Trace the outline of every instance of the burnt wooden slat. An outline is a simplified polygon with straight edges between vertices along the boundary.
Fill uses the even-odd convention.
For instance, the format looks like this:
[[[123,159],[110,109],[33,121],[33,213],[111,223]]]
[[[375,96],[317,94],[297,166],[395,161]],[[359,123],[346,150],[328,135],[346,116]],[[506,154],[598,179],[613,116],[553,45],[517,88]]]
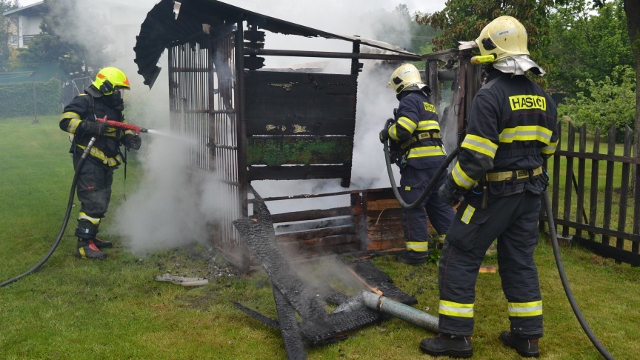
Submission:
[[[351,194],[352,207],[358,209],[359,213],[354,216],[355,228],[357,238],[360,239],[360,250],[366,250],[368,246],[367,235],[367,196],[366,192],[361,194]]]
[[[303,360],[307,358],[303,340],[302,333],[298,325],[295,309],[291,305],[282,293],[276,286],[272,286],[272,290],[278,316],[279,326],[284,343],[288,359],[293,360]]]
[[[323,228],[310,230],[306,231],[302,231],[290,233],[281,233],[276,235],[276,239],[280,242],[295,241],[306,240],[346,234],[355,235],[355,228],[354,224],[350,224],[345,226]]]
[[[332,227],[343,226],[353,224],[353,219],[350,217],[341,217],[343,218],[329,219],[323,219],[314,221],[310,221],[287,224],[279,224],[275,226],[276,234],[283,233],[287,233],[299,231],[304,231],[327,227]]]
[[[247,136],[262,135],[286,134],[295,135],[344,135],[353,138],[355,127],[357,76],[337,74],[248,71],[245,76]]]
[[[341,207],[337,208],[314,210],[308,210],[286,213],[279,214],[275,214],[271,215],[272,221],[276,223],[299,221],[322,219],[324,218],[341,216],[352,215],[353,213],[351,207]]]
[[[300,255],[298,256],[315,257],[321,255],[351,253],[359,251],[359,241],[354,234],[344,234],[327,237],[307,239],[305,240],[283,242],[279,240],[281,235],[275,236],[279,247],[283,253]]]
[[[322,179],[345,178],[349,179],[351,176],[351,164],[346,165],[342,165],[292,166],[277,166],[273,167],[265,166],[249,166],[248,177],[249,181],[258,180],[287,180]]]

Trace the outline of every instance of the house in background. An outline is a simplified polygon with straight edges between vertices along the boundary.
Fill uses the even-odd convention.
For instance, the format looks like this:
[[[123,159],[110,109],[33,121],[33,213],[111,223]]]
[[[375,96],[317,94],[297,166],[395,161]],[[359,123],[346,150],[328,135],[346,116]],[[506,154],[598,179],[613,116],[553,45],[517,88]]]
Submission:
[[[144,6],[128,0],[110,0],[108,4],[101,0],[82,0],[82,5],[77,5],[73,18],[84,19],[92,18],[98,13],[100,17],[99,23],[109,25],[98,29],[108,35],[112,50],[117,54],[130,52],[135,42],[135,37],[139,31],[141,23],[149,9]],[[13,48],[27,48],[33,37],[41,33],[40,25],[44,14],[48,14],[50,10],[43,0],[33,4],[8,11],[3,14],[9,21],[9,46]],[[84,42],[82,38],[83,31],[73,31],[72,33],[77,35],[80,43]]]
[[[28,43],[32,40],[34,36],[41,33],[40,26],[42,19],[42,14],[48,12],[48,6],[43,2],[39,2],[33,4],[8,11],[3,14],[9,21],[9,32],[8,45],[13,48],[24,48],[28,47]]]

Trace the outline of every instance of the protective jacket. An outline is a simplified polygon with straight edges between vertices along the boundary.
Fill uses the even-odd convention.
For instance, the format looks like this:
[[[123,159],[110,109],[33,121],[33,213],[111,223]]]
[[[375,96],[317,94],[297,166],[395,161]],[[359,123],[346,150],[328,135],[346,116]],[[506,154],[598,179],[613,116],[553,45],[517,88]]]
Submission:
[[[412,203],[418,199],[433,177],[437,169],[445,161],[445,154],[441,139],[437,110],[428,97],[423,91],[403,91],[398,95],[399,103],[396,113],[396,121],[388,129],[390,139],[396,142],[395,146],[403,154],[402,159],[399,163],[401,176],[399,192],[405,202]],[[440,239],[444,239],[444,235],[447,231],[454,215],[453,209],[442,201],[435,192],[428,194],[423,203],[412,209],[402,209],[402,222],[408,256],[416,258],[423,258],[427,256],[429,235],[427,218],[431,223]],[[441,177],[434,189],[438,189],[445,179]]]
[[[76,97],[64,108],[59,125],[62,130],[74,135],[73,143],[70,150],[71,153],[82,153],[91,139],[92,135],[83,133],[81,123],[84,121],[96,121],[97,118],[102,118],[106,116],[108,120],[113,120],[121,122],[125,122],[122,111],[117,110],[112,103],[111,96],[104,96],[94,97],[87,92]],[[122,141],[126,135],[132,136],[136,134],[132,131],[112,128],[108,127],[104,134],[98,137],[91,150],[88,159],[99,164],[111,167],[115,167],[123,163],[123,159],[120,153],[119,146],[122,145]]]
[[[447,187],[454,189],[455,193],[464,196],[447,234],[439,265],[440,305],[439,331],[446,334],[470,336],[473,332],[474,318],[475,286],[478,270],[490,245],[497,239],[498,266],[507,303],[512,334],[535,340],[543,335],[542,314],[542,301],[533,253],[539,237],[537,226],[541,206],[540,195],[548,183],[542,166],[545,159],[555,152],[558,139],[556,106],[552,99],[536,84],[522,75],[514,76],[495,70],[489,74],[484,86],[478,91],[472,103],[466,136],[462,143],[457,162],[447,180]]]
[[[100,94],[94,97],[91,93],[96,92],[89,88],[86,93],[75,97],[64,109],[59,125],[62,130],[74,135],[70,151],[73,155],[73,166],[78,175],[77,186],[77,197],[81,204],[75,234],[81,240],[90,240],[96,238],[101,221],[108,209],[110,201],[114,170],[124,161],[119,148],[126,136],[134,137],[135,133],[129,130],[125,131],[111,127],[107,127],[104,133],[98,136],[90,133],[85,133],[83,122],[95,122],[97,118],[102,118],[106,116],[108,120],[124,122],[122,111],[118,109],[119,99],[112,96],[104,96]],[[82,155],[94,135],[96,140],[81,168],[78,168]]]
[[[439,167],[445,156],[441,141],[437,110],[428,97],[423,91],[404,91],[399,94],[399,104],[396,114],[396,122],[388,128],[390,138],[398,144],[404,154],[403,165],[409,165],[420,169]]]
[[[469,118],[469,123],[466,136],[462,143],[458,160],[451,173],[451,178],[462,194],[476,185],[489,172],[497,172],[527,170],[533,170],[541,167],[545,159],[552,155],[555,151],[558,140],[556,107],[553,101],[540,86],[523,76],[514,76],[493,70],[487,78],[486,83],[475,96]]]

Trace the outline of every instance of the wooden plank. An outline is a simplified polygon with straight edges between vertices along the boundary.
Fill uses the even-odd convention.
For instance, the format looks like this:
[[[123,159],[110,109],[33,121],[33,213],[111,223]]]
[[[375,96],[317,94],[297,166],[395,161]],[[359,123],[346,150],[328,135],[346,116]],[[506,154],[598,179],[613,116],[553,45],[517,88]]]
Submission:
[[[573,157],[566,157],[566,167],[564,176],[565,178],[565,182],[564,187],[565,191],[564,196],[564,204],[563,219],[569,220],[571,217],[572,191],[571,192],[572,186],[573,164]],[[567,142],[567,149],[573,151],[575,144],[575,129],[573,126],[569,126],[569,132]],[[563,237],[568,237],[571,230],[567,227],[563,227],[562,234]]]
[[[596,160],[600,160],[611,161],[636,165],[640,164],[640,158],[623,156],[611,155],[604,154],[586,153],[586,154],[574,151],[557,150],[556,153],[560,156],[580,158]]]
[[[249,166],[248,177],[248,181],[261,180],[293,180],[316,179],[332,179],[336,178],[343,179],[350,179],[351,175],[351,163],[344,165],[313,165],[291,166]]]
[[[610,228],[611,222],[611,215],[613,199],[613,181],[615,168],[614,167],[615,163],[612,161],[607,161],[605,179],[605,197],[604,201],[603,224],[603,228]],[[608,132],[608,154],[610,155],[615,154],[615,141],[616,129],[613,125]],[[608,236],[603,236],[603,244],[608,245],[610,240]]]
[[[335,227],[348,225],[353,224],[353,220],[351,216],[345,217],[329,219],[325,219],[313,220],[302,222],[282,224],[276,224],[275,229],[277,233],[287,233],[299,231],[307,231],[309,230],[327,227]]]
[[[586,231],[592,232],[598,235],[602,235],[602,238],[609,237],[619,237],[629,241],[636,242],[640,242],[640,235],[627,233],[623,231],[620,231],[607,228],[592,226],[585,224],[577,223],[573,221],[569,220],[558,219],[554,219],[557,225],[561,225],[573,228],[579,228]],[[610,246],[610,245],[603,242],[604,245]]]
[[[248,71],[245,77],[245,92],[247,127],[247,135],[297,134],[318,135],[345,135],[353,138],[355,126],[357,76],[338,74],[283,72],[255,71]]]
[[[591,173],[591,185],[589,213],[589,225],[596,226],[596,222],[602,216],[598,212],[598,196],[599,176],[596,175],[599,174],[599,160],[592,160]],[[592,153],[599,153],[600,149],[600,129],[598,128],[595,132],[593,143]]]
[[[394,198],[395,199],[386,199],[370,201],[367,202],[367,209],[370,210],[375,210],[377,211],[389,209],[401,209],[402,207],[398,201],[398,200]]]
[[[338,254],[359,251],[359,242],[356,236],[351,234],[345,234],[328,237],[308,239],[299,241],[292,241],[280,242],[277,235],[278,246],[284,254],[296,254],[300,256],[315,256],[329,254]]]
[[[601,256],[614,259],[618,262],[622,262],[630,264],[633,266],[640,266],[640,255],[627,251],[622,250],[615,247],[606,245],[601,243],[580,238],[576,238],[575,241],[581,246],[588,249]]]
[[[622,166],[619,208],[618,221],[618,230],[624,232],[626,227],[627,208],[630,176],[630,165],[623,163]],[[626,127],[624,143],[624,156],[630,156],[633,144],[633,135],[631,129],[627,125]],[[621,249],[624,248],[624,238],[618,238],[615,246]]]
[[[273,223],[291,222],[298,221],[313,220],[334,217],[342,216],[353,215],[353,210],[349,207],[341,207],[339,208],[324,209],[316,210],[317,209],[293,212],[278,214],[272,214],[271,217]]]
[[[577,184],[573,184],[576,186],[576,195],[577,199],[576,206],[577,206],[576,213],[576,221],[581,223],[584,219],[585,224],[587,222],[586,215],[584,212],[584,201],[585,169],[585,158],[578,158],[578,169]],[[586,123],[580,128],[579,137],[579,151],[582,153],[586,153]],[[576,230],[576,236],[582,237],[580,230]],[[573,181],[576,181],[574,173],[572,172]]]
[[[355,235],[356,233],[354,223],[346,226],[323,228],[310,230],[290,233],[281,233],[276,235],[277,242],[303,241],[307,240],[330,237],[337,235]]]

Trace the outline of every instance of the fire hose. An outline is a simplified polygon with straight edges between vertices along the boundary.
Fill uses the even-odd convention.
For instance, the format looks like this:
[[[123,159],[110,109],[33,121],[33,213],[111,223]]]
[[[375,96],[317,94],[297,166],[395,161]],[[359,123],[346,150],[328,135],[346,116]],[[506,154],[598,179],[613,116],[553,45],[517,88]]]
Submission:
[[[606,349],[597,338],[587,323],[574,297],[567,279],[560,253],[553,215],[551,205],[546,188],[541,195],[541,199],[544,205],[555,259],[559,274],[565,293],[576,318],[589,339],[604,358],[608,360],[613,360],[614,358]],[[388,141],[384,142],[384,152],[388,175],[390,180],[392,189],[397,199],[404,208],[410,209],[414,208],[423,201],[433,188],[442,174],[453,160],[459,154],[459,148],[457,148],[449,154],[443,163],[438,169],[434,176],[418,199],[413,204],[408,204],[403,201],[397,189],[391,166],[390,155]]]
[[[459,153],[459,149],[457,148],[448,155],[443,163],[438,169],[424,190],[415,202],[408,204],[402,198],[398,190],[391,166],[391,159],[388,141],[384,141],[384,152],[387,171],[391,185],[392,190],[396,198],[403,208],[408,209],[413,209],[423,202],[424,200],[433,189],[438,182],[438,180],[447,169],[448,166]]]
[[[78,178],[83,164],[95,143],[97,139],[94,135],[90,140],[77,164],[72,182],[69,198],[65,214],[61,228],[55,241],[45,256],[35,265],[29,270],[24,273],[6,281],[0,283],[0,287],[3,287],[15,282],[36,271],[50,258],[58,246],[65,232],[73,205]],[[131,130],[138,134],[141,132],[147,132],[149,130],[135,125],[112,120],[107,120],[106,116],[103,118],[98,118],[98,121],[107,123],[111,127],[119,128],[127,130]]]

